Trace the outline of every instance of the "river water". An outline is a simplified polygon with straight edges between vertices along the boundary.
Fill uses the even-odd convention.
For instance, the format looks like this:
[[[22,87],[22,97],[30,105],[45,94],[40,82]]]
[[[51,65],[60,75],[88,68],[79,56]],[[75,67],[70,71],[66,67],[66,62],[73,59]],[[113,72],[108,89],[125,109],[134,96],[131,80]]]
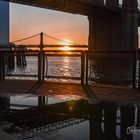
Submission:
[[[79,57],[48,57],[45,62],[45,76],[57,76],[76,77],[80,77],[81,75],[81,58]],[[25,67],[19,67],[15,66],[15,69],[11,71],[8,71],[9,74],[13,74],[30,75],[37,75],[38,73],[38,59],[35,57],[28,57],[26,58],[27,62],[27,66]],[[24,78],[19,76],[17,77],[10,77],[13,79],[15,78],[20,79],[24,79]],[[71,81],[73,80],[69,80],[59,79],[59,81]],[[36,78],[29,78],[28,76],[28,79],[38,79]],[[50,79],[53,80],[58,81],[58,79],[54,78],[56,79]],[[11,78],[9,77],[7,76],[7,78]],[[27,80],[27,77],[26,78]]]

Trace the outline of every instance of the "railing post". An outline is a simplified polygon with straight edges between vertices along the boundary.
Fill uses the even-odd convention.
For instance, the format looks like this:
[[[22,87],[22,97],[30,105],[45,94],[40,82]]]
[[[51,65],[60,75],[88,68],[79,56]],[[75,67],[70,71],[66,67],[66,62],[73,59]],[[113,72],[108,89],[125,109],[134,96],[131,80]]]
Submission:
[[[40,52],[38,54],[38,80],[40,83],[41,79],[41,65]]]
[[[138,67],[139,71],[138,74],[139,72],[138,79],[138,87],[140,90],[140,51],[138,51],[138,55],[139,65],[139,69]]]
[[[44,83],[44,79],[45,77],[44,78],[45,68],[45,55],[43,51],[42,58],[43,56],[42,61],[42,80]]]
[[[81,84],[84,85],[84,81],[85,73],[85,52],[82,51],[81,56]]]
[[[87,50],[85,54],[86,60],[86,86],[88,83],[88,74],[89,69],[88,66],[89,68],[88,64],[89,66],[88,62],[89,58],[88,55],[89,55]]]
[[[136,59],[137,55],[136,57],[136,50],[133,55],[133,80],[132,87],[135,88],[136,88],[136,66],[137,64]]]
[[[44,81],[44,62],[45,64],[44,59],[44,54],[43,50],[44,46],[43,41],[43,32],[41,32],[40,35],[40,51],[38,57],[38,81]]]
[[[5,80],[5,52],[1,51],[0,54],[0,80]]]

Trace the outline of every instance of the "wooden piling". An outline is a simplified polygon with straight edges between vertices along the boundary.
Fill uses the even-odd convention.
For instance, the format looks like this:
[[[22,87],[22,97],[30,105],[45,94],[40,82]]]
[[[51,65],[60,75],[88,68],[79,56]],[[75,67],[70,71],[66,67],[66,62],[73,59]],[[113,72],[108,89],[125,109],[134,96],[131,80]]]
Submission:
[[[5,53],[7,54],[6,57],[6,64],[8,68],[8,70],[14,70],[15,66],[15,61],[13,49],[15,46],[14,44],[10,44],[9,48],[9,52]]]
[[[26,49],[26,47],[22,45],[20,45],[19,48],[16,48],[16,52],[17,50],[16,55],[16,62],[17,66],[22,67],[26,66],[27,64],[25,53]]]

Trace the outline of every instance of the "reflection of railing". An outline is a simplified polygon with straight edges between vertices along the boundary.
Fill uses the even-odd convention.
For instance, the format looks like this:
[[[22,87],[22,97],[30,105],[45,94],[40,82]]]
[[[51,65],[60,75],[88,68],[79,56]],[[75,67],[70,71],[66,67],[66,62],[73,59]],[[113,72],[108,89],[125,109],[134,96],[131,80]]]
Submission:
[[[24,135],[23,133],[24,137],[23,139],[33,138],[34,137],[40,133],[41,132],[49,133],[52,132],[59,131],[57,130],[61,129],[71,126],[75,124],[77,124],[81,123],[85,121],[84,119],[72,118],[68,119],[63,121],[61,121],[57,123],[51,124],[47,124],[46,126],[42,125],[44,126],[40,126],[37,128],[29,130],[31,129],[27,130],[29,129],[25,129],[24,131]]]

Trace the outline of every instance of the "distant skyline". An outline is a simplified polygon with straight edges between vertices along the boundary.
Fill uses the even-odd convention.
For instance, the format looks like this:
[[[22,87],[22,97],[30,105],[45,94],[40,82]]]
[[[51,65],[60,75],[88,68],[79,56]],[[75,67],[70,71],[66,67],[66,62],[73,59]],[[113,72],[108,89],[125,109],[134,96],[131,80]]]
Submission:
[[[33,35],[42,32],[49,34],[57,38],[67,40],[80,44],[87,44],[88,42],[88,31],[89,33],[88,24],[88,20],[86,16],[77,15],[65,13],[41,8],[39,8],[28,6],[18,4],[10,3],[10,41],[12,41]],[[21,42],[18,44],[39,44],[39,38],[38,38],[27,41]],[[60,42],[52,40],[48,38],[45,38],[45,44],[60,44]]]

